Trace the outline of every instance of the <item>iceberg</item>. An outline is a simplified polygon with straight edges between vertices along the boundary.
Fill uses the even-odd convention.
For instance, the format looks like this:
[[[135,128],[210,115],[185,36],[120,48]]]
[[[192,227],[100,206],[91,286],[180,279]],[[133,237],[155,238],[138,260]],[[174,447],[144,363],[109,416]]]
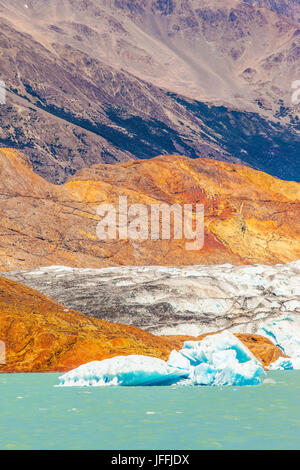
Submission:
[[[179,353],[190,361],[191,366],[190,379],[192,384],[197,385],[213,385],[217,386],[230,385],[240,386],[245,385],[256,385],[261,383],[261,377],[264,373],[262,365],[244,344],[230,332],[226,331],[221,333],[207,336],[201,341],[187,341]]]
[[[169,366],[166,362],[160,359],[141,355],[131,355],[127,356],[120,356],[100,361],[95,361],[82,365],[60,377],[60,385],[71,386],[107,386],[111,385],[128,386],[159,385],[169,385],[181,379],[189,377],[189,370],[187,370],[173,366]]]
[[[201,341],[187,341],[180,351],[172,351],[167,362],[156,358],[138,355],[120,356],[100,361],[96,361],[85,364],[59,377],[60,386],[109,386],[114,385],[123,386],[170,385],[174,384],[212,386],[231,386],[257,385],[261,383],[261,377],[265,373],[262,365],[244,345],[231,333],[226,331],[219,334],[208,336]]]
[[[228,351],[229,350],[235,352],[235,356],[239,363],[243,363],[251,360],[259,362],[246,346],[235,336],[230,331],[224,331],[224,332],[207,336],[201,341],[186,341],[180,353],[191,361],[191,363],[198,364],[202,362],[214,362],[213,356],[218,352]]]

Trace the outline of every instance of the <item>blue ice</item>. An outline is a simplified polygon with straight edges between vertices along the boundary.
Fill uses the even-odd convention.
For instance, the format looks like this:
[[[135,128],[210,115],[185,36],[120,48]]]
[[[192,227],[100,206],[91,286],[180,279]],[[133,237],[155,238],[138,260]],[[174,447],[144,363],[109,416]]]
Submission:
[[[138,355],[121,356],[85,364],[63,375],[59,379],[61,386],[108,386],[112,385],[123,386],[167,385],[176,384],[212,386],[232,386],[257,385],[261,383],[261,378],[264,373],[262,365],[243,344],[231,332],[221,332],[223,333],[208,336],[201,341],[191,341],[185,342],[183,348],[179,351],[172,351],[167,362],[156,358]]]

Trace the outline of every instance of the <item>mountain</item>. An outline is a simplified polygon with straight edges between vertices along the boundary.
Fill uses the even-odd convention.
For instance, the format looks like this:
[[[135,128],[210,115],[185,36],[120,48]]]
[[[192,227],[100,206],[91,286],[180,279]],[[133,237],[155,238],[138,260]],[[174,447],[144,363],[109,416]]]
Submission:
[[[78,312],[67,309],[34,290],[0,277],[0,339],[6,343],[6,364],[0,364],[0,373],[17,372],[52,372],[67,371],[86,362],[122,355],[139,354],[166,359],[172,349],[176,348],[180,349],[185,338],[168,338],[158,337],[134,327],[114,324],[101,320],[90,318]],[[239,335],[239,337],[266,366],[282,355],[282,351],[274,345],[267,339],[250,335]]]
[[[247,2],[232,0],[225,3],[220,1],[172,0],[53,0],[46,2],[39,0],[12,0],[8,3],[0,0],[0,52],[0,79],[5,82],[7,103],[0,106],[0,145],[21,150],[28,154],[36,172],[52,183],[63,183],[78,170],[96,163],[113,163],[176,153],[193,158],[204,157],[244,164],[287,180],[300,181],[299,166],[300,145],[299,128],[299,107],[292,104],[292,83],[299,78],[299,25],[297,21],[297,2]]]
[[[0,338],[6,343],[6,365],[0,365],[0,372],[32,372],[65,371],[91,360],[99,360],[117,355],[140,354],[166,358],[170,350],[170,346],[167,341],[136,328],[122,325],[118,325],[95,319],[91,319],[80,313],[67,309],[41,294],[20,284],[0,278]]]
[[[54,265],[95,268],[125,265],[155,265],[240,264],[268,264],[285,263],[300,259],[300,234],[299,230],[300,204],[300,183],[283,181],[244,166],[207,159],[191,159],[177,155],[163,156],[148,160],[139,160],[112,165],[99,164],[80,171],[63,185],[53,185],[35,173],[28,158],[23,153],[3,148],[0,152],[0,204],[1,226],[0,253],[0,271],[14,271]],[[205,206],[204,231],[204,247],[200,250],[187,250],[187,238],[174,239],[172,217],[170,239],[156,239],[140,240],[131,238],[100,240],[97,235],[97,227],[102,218],[96,212],[100,204],[112,204],[118,207],[120,196],[127,196],[128,205],[143,204],[149,216],[151,206],[164,203],[168,207],[176,203],[181,207],[185,204],[192,204],[194,218],[197,203]]]
[[[117,0],[88,1],[70,0],[44,2],[33,0],[25,7],[23,1],[13,0],[7,8],[3,7],[2,16],[17,25],[20,30],[28,32],[47,48],[53,48],[57,43],[70,46],[118,70],[125,70],[136,76],[167,90],[195,99],[250,108],[252,85],[260,86],[265,95],[265,99],[271,104],[273,99],[267,98],[267,91],[272,94],[271,81],[273,88],[273,97],[286,99],[290,102],[290,86],[294,73],[299,72],[298,53],[298,23],[279,14],[286,12],[290,16],[297,16],[299,2],[270,1],[206,0]],[[256,74],[251,87],[245,80]],[[253,71],[241,76],[249,66]]]
[[[267,8],[281,15],[284,15],[293,19],[299,22],[300,20],[300,0],[244,0],[245,2],[257,7],[262,8]]]

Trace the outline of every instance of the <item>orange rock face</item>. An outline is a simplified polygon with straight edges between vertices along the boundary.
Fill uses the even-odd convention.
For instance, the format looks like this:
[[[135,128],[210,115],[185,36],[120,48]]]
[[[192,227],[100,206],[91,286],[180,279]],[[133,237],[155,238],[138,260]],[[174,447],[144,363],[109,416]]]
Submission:
[[[137,354],[166,358],[170,349],[167,341],[136,328],[122,325],[114,324],[88,317],[80,313],[67,309],[41,294],[20,284],[0,278],[0,339],[6,343],[6,365],[0,365],[0,372],[32,372],[65,371],[86,362],[108,358],[116,355]]]
[[[17,283],[0,278],[0,340],[4,341],[6,346],[6,364],[0,364],[0,372],[54,372],[67,371],[80,365],[95,360],[100,360],[120,355],[138,354],[160,358],[167,359],[171,350],[181,348],[185,339],[196,340],[194,337],[175,336],[166,337],[156,336],[134,327],[110,323],[89,317],[75,311],[69,310],[34,290]],[[267,339],[250,335],[237,335],[265,366],[277,359],[283,353]]]
[[[282,181],[247,167],[205,159],[192,160],[181,156],[163,156],[152,159],[112,165],[99,164],[79,172],[69,181],[61,186],[50,184],[33,172],[27,158],[19,152],[7,149],[0,151],[0,212],[1,218],[0,271],[18,270],[50,265],[64,265],[74,267],[99,267],[125,265],[179,265],[232,263],[237,264],[272,264],[289,262],[300,258],[300,183]],[[128,204],[141,203],[148,207],[153,204],[203,204],[205,209],[205,236],[203,250],[186,251],[186,240],[174,240],[171,233],[171,240],[119,240],[99,241],[96,232],[97,223],[102,219],[95,212],[101,203],[118,204],[120,196],[128,196]]]

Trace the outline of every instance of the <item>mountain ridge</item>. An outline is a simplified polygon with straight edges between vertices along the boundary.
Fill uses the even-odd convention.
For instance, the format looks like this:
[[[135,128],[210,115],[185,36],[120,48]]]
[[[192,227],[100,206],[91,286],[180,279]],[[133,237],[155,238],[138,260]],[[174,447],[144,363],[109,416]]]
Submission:
[[[0,76],[7,86],[7,104],[0,106],[0,145],[22,150],[29,155],[37,173],[54,183],[63,183],[79,169],[98,163],[112,163],[175,153],[184,154],[192,158],[205,157],[245,164],[286,180],[300,180],[299,169],[300,142],[299,133],[299,108],[291,103],[293,81],[299,79],[299,23],[267,9],[256,8],[244,2],[232,1],[225,5],[220,2],[201,2],[198,12],[199,2],[178,0],[172,2],[172,13],[164,14],[165,2],[101,2],[89,1],[84,3],[72,0],[44,2],[33,0],[27,2],[27,9],[22,0],[11,0],[10,5],[0,2],[1,26],[0,43],[1,49]]]
[[[233,264],[250,264],[259,263],[272,264],[289,262],[300,258],[300,237],[299,228],[300,194],[299,183],[283,181],[244,166],[204,159],[194,160],[176,155],[111,165],[101,164],[82,170],[63,185],[53,185],[32,171],[31,164],[23,154],[13,150],[1,149],[0,154],[0,208],[1,218],[0,271],[27,269],[49,265],[59,265],[94,268],[123,265],[157,265],[220,264],[229,262]],[[154,240],[100,240],[97,236],[97,226],[101,218],[97,214],[97,208],[102,203],[119,205],[119,196],[127,196],[128,204],[143,203],[148,211],[151,204],[193,204],[193,211],[198,203],[205,207],[204,248],[198,251],[186,251],[186,239]],[[171,219],[171,235],[173,225]]]

